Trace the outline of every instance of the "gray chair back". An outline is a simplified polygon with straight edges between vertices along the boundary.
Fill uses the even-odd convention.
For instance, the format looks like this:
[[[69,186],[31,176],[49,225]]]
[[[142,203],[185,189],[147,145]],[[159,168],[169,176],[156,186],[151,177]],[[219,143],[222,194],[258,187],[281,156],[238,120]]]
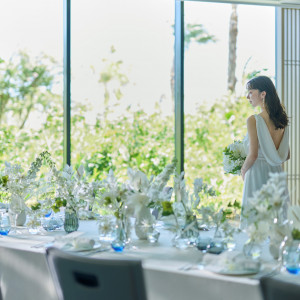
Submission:
[[[96,299],[111,300],[115,300],[119,299],[126,300],[146,300],[146,293],[142,265],[140,260],[102,259],[90,258],[68,253],[53,247],[47,248],[47,261],[56,286],[58,295],[60,299],[69,300],[85,299],[92,300]]]
[[[300,298],[300,281],[299,284],[283,280],[273,277],[264,277],[260,279],[260,285],[264,300],[299,300]]]

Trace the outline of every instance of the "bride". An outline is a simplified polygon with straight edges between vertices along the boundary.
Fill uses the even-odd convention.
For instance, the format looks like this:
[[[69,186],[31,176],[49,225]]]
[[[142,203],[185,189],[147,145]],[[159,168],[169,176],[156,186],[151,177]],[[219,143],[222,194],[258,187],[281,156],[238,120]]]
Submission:
[[[269,179],[269,173],[277,173],[282,172],[282,163],[290,158],[289,143],[288,118],[284,108],[281,103],[274,85],[272,81],[267,76],[259,76],[254,78],[247,83],[247,87],[248,93],[247,98],[252,106],[261,108],[261,113],[250,116],[247,120],[247,134],[244,140],[244,145],[247,156],[241,170],[241,175],[244,181],[242,207],[245,207],[249,198],[252,197],[254,192],[262,187]],[[241,219],[241,227],[246,227],[245,219]],[[288,194],[286,199],[289,199]]]

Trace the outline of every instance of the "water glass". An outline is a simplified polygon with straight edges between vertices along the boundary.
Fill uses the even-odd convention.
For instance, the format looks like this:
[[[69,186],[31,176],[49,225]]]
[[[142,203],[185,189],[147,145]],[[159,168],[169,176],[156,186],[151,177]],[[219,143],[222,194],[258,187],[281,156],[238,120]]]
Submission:
[[[10,221],[9,214],[5,212],[2,212],[0,215],[0,235],[8,235],[9,231],[10,231],[11,227]]]
[[[300,274],[300,240],[296,240],[289,244],[283,248],[282,257],[282,261],[283,265],[289,273],[294,274]]]

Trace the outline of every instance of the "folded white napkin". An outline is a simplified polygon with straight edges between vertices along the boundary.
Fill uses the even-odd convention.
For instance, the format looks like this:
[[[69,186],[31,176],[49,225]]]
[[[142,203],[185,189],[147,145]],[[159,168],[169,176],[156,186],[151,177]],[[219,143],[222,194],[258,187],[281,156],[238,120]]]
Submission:
[[[246,257],[242,253],[235,251],[229,251],[231,252],[226,251],[218,255],[206,253],[203,258],[202,263],[205,268],[209,270],[217,272],[222,271],[242,272],[247,270],[250,271],[259,271],[260,267],[260,263],[250,258]]]
[[[95,244],[95,240],[90,238],[84,237],[77,237],[79,238],[75,238],[72,242],[72,245],[74,249],[79,250],[88,250],[93,249],[93,248]]]
[[[55,239],[54,245],[59,248],[71,251],[77,251],[88,250],[93,249],[93,248],[95,244],[95,240],[91,238],[82,236],[83,232],[74,232],[64,236],[60,236]]]

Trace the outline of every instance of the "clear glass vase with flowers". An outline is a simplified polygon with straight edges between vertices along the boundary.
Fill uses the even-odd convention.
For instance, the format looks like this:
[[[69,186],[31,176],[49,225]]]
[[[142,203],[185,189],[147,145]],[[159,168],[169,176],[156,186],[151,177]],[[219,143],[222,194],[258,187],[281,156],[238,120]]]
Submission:
[[[242,226],[244,227],[250,238],[249,242],[254,241],[261,243],[269,237],[270,239],[269,248],[271,253],[276,260],[279,256],[279,248],[282,241],[289,230],[287,218],[288,194],[286,179],[286,173],[281,173],[269,173],[270,177],[267,183],[262,186],[260,190],[256,191],[245,206],[242,211]]]
[[[74,170],[72,166],[66,165],[61,172],[54,170],[53,175],[55,178],[55,195],[53,203],[52,208],[54,212],[59,212],[61,207],[65,207],[65,214],[64,229],[68,233],[78,230],[79,225],[78,210],[86,207],[87,203],[93,196],[93,192],[90,187],[87,178],[84,173],[84,167],[81,165],[78,169]]]
[[[138,238],[145,240],[149,238],[150,242],[153,242],[155,235],[158,239],[159,233],[156,227],[156,218],[158,216],[158,212],[161,208],[163,202],[171,198],[172,189],[166,189],[166,186],[172,174],[174,174],[176,163],[176,159],[173,159],[172,163],[166,166],[161,173],[156,176],[151,176],[149,180],[146,174],[139,170],[128,169],[128,174],[129,180],[127,184],[128,195],[126,200],[126,204],[134,217],[135,217],[135,232]],[[156,217],[155,216],[155,211],[157,212]]]
[[[28,229],[29,233],[33,234],[37,234],[40,232],[41,222],[41,210],[40,212],[41,207],[41,203],[36,199],[30,199],[25,202],[25,203],[28,209],[27,212],[28,212],[28,216],[26,224],[26,226]]]
[[[107,232],[108,235],[112,237],[111,245],[114,250],[118,252],[123,251],[125,245],[130,242],[131,234],[131,224],[126,204],[125,203],[127,195],[127,189],[125,184],[121,184],[115,176],[113,170],[110,170],[106,178],[102,182],[101,188],[96,198],[100,206],[106,208],[106,213],[112,217],[109,218],[111,224],[115,218],[115,225],[112,233]],[[106,224],[108,224],[108,217],[106,217]],[[102,235],[102,232],[99,234]]]

